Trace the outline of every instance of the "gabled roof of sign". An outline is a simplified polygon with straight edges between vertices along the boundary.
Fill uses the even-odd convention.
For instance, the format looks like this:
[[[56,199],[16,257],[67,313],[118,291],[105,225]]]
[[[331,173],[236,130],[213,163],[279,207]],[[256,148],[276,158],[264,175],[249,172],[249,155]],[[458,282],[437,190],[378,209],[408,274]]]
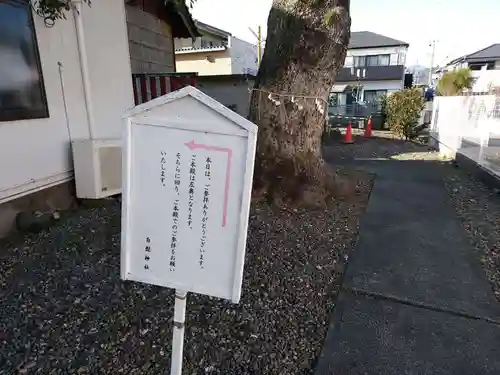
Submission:
[[[394,39],[383,35],[374,33],[369,31],[361,31],[357,32],[351,32],[350,40],[348,47],[349,49],[366,48],[381,47],[385,47],[404,46],[408,48],[409,44],[403,41]]]
[[[248,120],[220,103],[211,97],[192,86],[187,86],[181,89],[156,98],[152,100],[134,107],[126,111],[122,117],[126,118],[138,115],[149,111],[154,108],[183,98],[189,96],[204,104],[230,121],[238,125],[242,128],[253,134],[257,134],[257,125]]]

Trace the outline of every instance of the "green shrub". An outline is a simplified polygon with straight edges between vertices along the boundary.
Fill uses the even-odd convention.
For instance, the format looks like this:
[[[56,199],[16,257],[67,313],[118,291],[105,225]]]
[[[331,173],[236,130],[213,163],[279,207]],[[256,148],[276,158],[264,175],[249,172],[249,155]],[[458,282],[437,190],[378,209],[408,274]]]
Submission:
[[[386,101],[387,123],[390,130],[401,137],[408,139],[413,135],[415,127],[423,109],[425,102],[421,90],[417,89],[404,89],[391,94],[387,97]]]
[[[442,76],[438,83],[437,88],[437,94],[444,96],[454,96],[462,94],[464,89],[470,89],[473,84],[473,78],[470,69],[466,68],[459,69],[447,72]]]

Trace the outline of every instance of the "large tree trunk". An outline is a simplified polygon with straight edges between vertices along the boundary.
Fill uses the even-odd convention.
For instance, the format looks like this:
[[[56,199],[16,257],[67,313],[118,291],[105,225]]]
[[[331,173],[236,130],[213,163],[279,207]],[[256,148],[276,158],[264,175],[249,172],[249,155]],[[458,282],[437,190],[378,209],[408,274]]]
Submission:
[[[335,177],[324,163],[321,154],[321,140],[325,122],[328,95],[344,62],[350,33],[349,0],[273,0],[273,5],[269,15],[266,45],[262,61],[253,91],[249,118],[259,126],[259,137],[257,149],[257,164],[255,174],[255,189],[266,194],[269,200],[282,199],[299,201],[314,196],[314,200],[323,201],[329,197],[335,187]]]

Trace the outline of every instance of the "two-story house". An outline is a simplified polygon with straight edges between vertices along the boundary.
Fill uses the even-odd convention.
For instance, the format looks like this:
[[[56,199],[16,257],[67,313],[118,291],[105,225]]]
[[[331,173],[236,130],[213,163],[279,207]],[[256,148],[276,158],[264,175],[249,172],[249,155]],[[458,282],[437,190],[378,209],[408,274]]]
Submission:
[[[500,44],[494,44],[490,46],[470,54],[462,56],[451,61],[441,70],[448,71],[459,68],[468,68],[473,71],[477,71],[483,69],[486,65],[486,70],[500,70]]]
[[[380,96],[402,89],[404,85],[404,79],[406,55],[409,45],[408,43],[368,31],[352,32],[344,65],[339,74],[332,90],[331,100],[335,106],[343,106],[361,102],[369,103],[377,101]]]
[[[187,38],[176,38],[175,42],[176,72],[197,72],[200,76],[213,75],[221,75],[242,74],[257,75],[258,63],[257,46],[233,36],[228,32],[195,20],[196,27],[201,36],[195,39]]]
[[[433,77],[433,81],[436,85],[437,82],[442,76],[446,72],[461,68],[468,68],[472,71],[472,75],[476,80],[472,91],[487,91],[486,89],[490,86],[500,86],[500,44],[494,44],[490,46],[470,54],[462,56],[451,61],[443,67],[436,70],[436,74]]]

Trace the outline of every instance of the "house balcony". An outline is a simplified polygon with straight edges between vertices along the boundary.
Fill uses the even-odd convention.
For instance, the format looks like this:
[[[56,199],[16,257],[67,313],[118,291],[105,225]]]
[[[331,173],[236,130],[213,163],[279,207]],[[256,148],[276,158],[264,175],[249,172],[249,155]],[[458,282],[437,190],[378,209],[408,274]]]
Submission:
[[[337,82],[368,81],[395,80],[404,80],[404,75],[405,69],[403,65],[392,65],[388,66],[370,66],[362,68],[347,68],[349,67],[342,68],[337,78]],[[358,78],[356,74],[359,69],[360,78]],[[365,73],[363,78],[363,69]]]

